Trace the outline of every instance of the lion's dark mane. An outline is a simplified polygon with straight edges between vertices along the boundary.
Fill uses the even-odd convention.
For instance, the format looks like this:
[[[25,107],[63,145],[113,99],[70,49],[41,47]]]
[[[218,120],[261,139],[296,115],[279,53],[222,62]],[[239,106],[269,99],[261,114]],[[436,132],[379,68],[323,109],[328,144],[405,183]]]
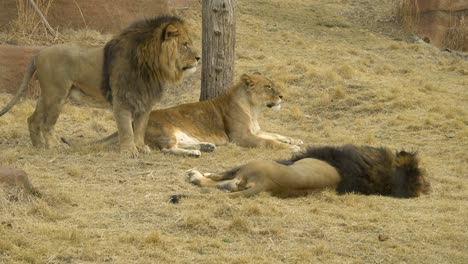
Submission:
[[[330,146],[322,147],[312,147],[288,160],[282,160],[277,162],[286,165],[290,165],[301,159],[308,158],[312,158],[324,161],[336,168],[341,178],[341,180],[336,189],[337,194],[352,193],[356,193],[368,195],[379,195],[396,197],[401,198],[408,198],[418,196],[421,189],[428,188],[427,186],[421,186],[421,182],[419,178],[423,173],[418,166],[418,161],[417,154],[413,152],[400,151],[393,154],[389,149],[382,147],[378,147],[346,145],[345,146],[335,147]]]
[[[113,98],[112,89],[110,81],[114,66],[120,63],[116,60],[124,60],[127,70],[124,76],[113,76],[118,79],[124,85],[128,85],[128,89],[133,89],[133,95],[139,97],[139,100],[146,98],[156,98],[161,96],[163,87],[158,78],[155,67],[156,59],[151,63],[141,63],[141,54],[137,54],[138,47],[154,40],[156,31],[161,30],[158,36],[163,40],[166,32],[162,25],[170,23],[183,23],[183,20],[175,16],[162,16],[151,19],[147,19],[135,22],[107,43],[104,48],[104,53],[102,73],[101,91],[107,100],[111,103]],[[115,74],[122,75],[122,69]],[[156,56],[158,54],[147,54]]]

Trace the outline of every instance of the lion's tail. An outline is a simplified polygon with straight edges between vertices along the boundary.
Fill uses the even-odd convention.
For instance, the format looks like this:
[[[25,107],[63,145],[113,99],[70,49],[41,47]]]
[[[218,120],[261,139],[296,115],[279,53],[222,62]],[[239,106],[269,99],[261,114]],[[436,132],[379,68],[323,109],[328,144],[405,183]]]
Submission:
[[[96,145],[108,145],[115,144],[119,142],[118,131],[117,131],[112,134],[106,137],[99,140],[95,141],[89,144]]]
[[[116,131],[116,132],[104,138],[81,145],[82,146],[87,146],[104,145],[104,146],[118,143],[119,141],[118,135],[118,131]],[[60,137],[61,141],[70,147],[77,146],[81,146],[78,144],[76,144],[63,137]]]
[[[1,110],[0,111],[0,116],[2,116],[10,110],[19,100],[24,94],[27,91],[28,85],[33,75],[36,70],[36,61],[35,57],[34,57],[28,66],[20,87],[15,95],[11,101]]]

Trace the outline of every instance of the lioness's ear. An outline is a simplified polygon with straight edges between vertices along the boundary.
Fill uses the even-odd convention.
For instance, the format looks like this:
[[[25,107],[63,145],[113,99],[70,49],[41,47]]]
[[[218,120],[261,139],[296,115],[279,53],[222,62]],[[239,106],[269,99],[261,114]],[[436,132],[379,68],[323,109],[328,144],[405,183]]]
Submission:
[[[250,76],[246,74],[243,74],[241,77],[241,79],[244,83],[245,84],[250,87],[253,86],[254,86],[255,83],[254,82]]]
[[[164,40],[167,40],[175,37],[180,35],[179,31],[177,27],[171,24],[170,24],[165,28],[164,35]]]

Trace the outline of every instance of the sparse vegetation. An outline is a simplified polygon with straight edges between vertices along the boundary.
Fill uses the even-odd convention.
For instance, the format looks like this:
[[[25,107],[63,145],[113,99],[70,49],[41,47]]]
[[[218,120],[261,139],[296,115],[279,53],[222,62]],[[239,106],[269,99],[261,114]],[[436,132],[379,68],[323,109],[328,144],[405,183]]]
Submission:
[[[279,159],[289,157],[288,151],[275,152],[265,149],[243,149],[231,143],[197,159],[174,157],[155,151],[138,159],[130,159],[119,156],[117,147],[100,148],[95,146],[44,150],[31,148],[26,119],[34,109],[35,101],[25,100],[0,119],[0,164],[23,168],[43,197],[33,197],[0,186],[0,263],[335,263],[468,263],[468,104],[467,75],[468,61],[426,45],[406,43],[404,34],[392,22],[395,1],[333,0],[239,0],[235,74],[260,70],[285,88],[284,108],[281,112],[265,111],[259,122],[265,130],[301,139],[308,145],[366,144],[418,151],[432,185],[432,194],[415,199],[404,200],[375,196],[345,195],[339,196],[328,190],[303,197],[283,199],[264,194],[248,199],[227,199],[220,190],[201,189],[188,183],[183,173],[191,168],[207,171],[226,169],[256,159]],[[67,105],[56,126],[57,134],[77,144],[94,141],[116,130],[111,111]],[[24,44],[47,44],[81,40],[89,44],[103,44],[110,37],[100,33],[61,32],[57,40],[38,35],[0,34],[0,44],[12,39]],[[159,108],[199,99],[200,71],[180,84],[169,88]],[[196,44],[200,45],[200,10],[184,10],[184,14],[194,26]],[[0,94],[0,106],[6,105],[12,95]],[[178,204],[169,203],[170,195],[183,194]]]

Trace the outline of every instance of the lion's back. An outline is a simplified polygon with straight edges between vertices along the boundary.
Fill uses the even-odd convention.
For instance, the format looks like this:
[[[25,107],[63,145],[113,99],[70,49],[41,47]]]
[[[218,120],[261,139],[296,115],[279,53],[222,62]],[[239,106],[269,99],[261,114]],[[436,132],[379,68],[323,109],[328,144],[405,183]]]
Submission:
[[[38,53],[37,58],[38,61],[54,60],[55,61],[66,61],[70,62],[79,58],[85,58],[89,55],[94,55],[102,49],[102,47],[94,47],[86,46],[75,43],[66,43],[64,44],[60,44],[47,47],[43,49]]]
[[[41,87],[41,89],[48,89],[52,85],[59,85],[60,91],[65,90],[73,84],[83,90],[86,94],[94,96],[101,97],[100,88],[101,83],[103,51],[102,47],[95,47],[85,46],[71,43],[69,44],[61,44],[52,46],[45,48],[38,53],[35,60],[37,71],[37,77],[45,87]]]

